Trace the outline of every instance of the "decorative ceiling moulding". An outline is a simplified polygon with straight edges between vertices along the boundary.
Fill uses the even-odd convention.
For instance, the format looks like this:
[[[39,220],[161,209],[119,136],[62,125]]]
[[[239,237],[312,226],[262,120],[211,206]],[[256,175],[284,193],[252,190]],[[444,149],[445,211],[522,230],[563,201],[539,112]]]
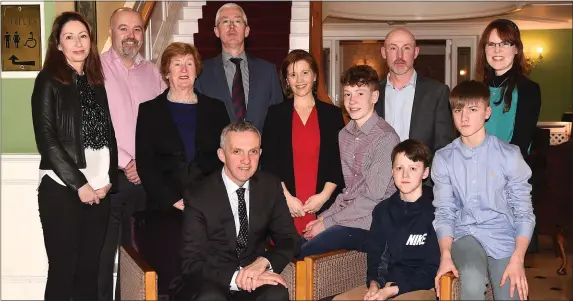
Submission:
[[[445,35],[452,36],[463,36],[472,35],[479,36],[490,21],[498,17],[492,18],[485,18],[481,20],[459,20],[448,22],[409,22],[405,24],[397,24],[391,25],[385,22],[370,22],[346,20],[346,22],[336,23],[326,22],[323,26],[323,37],[330,39],[365,39],[369,40],[374,39],[384,39],[388,32],[397,27],[406,27],[417,37],[423,37],[428,38],[437,37],[441,37]],[[557,23],[553,22],[525,21],[511,17],[521,30],[560,29],[572,29],[572,22],[561,22]]]
[[[487,17],[511,13],[518,11],[525,5],[524,1],[502,2],[410,2],[356,2],[349,1],[345,2],[323,2],[323,7],[324,15],[328,16],[360,20],[383,21],[430,21],[453,20],[477,18]]]
[[[418,38],[428,39],[448,37],[479,36],[488,23],[484,22],[477,22],[460,24],[439,22],[433,23],[409,23],[405,25],[390,25],[386,23],[376,22],[378,23],[325,23],[323,26],[323,38],[328,39],[350,40],[377,39],[384,40],[388,32],[397,27],[406,27]]]

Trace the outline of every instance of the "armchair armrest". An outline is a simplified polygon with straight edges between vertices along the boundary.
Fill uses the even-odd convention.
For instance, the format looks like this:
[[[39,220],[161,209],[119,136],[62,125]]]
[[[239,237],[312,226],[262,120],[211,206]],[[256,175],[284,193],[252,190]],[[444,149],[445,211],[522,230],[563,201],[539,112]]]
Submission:
[[[456,277],[450,272],[443,275],[440,279],[440,300],[461,300],[461,284],[460,279]],[[485,296],[485,300],[494,300],[493,296],[492,285],[488,282],[486,290],[484,292]]]
[[[443,275],[442,275],[439,281],[440,288],[439,290],[440,300],[454,300],[454,286],[458,281],[458,280],[451,271],[447,273]]]
[[[284,268],[280,275],[284,278],[287,284],[289,295],[289,300],[304,300],[306,291],[306,269],[304,261],[298,261],[294,259]]]
[[[342,293],[365,283],[366,281],[367,258],[366,253],[355,251],[340,250],[323,254],[306,257],[304,260],[306,271],[306,293],[305,300],[317,300]]]
[[[121,274],[120,280],[121,300],[158,300],[157,274],[143,259],[140,254],[131,247],[126,245],[121,245],[119,253],[119,262],[120,264],[118,278]]]

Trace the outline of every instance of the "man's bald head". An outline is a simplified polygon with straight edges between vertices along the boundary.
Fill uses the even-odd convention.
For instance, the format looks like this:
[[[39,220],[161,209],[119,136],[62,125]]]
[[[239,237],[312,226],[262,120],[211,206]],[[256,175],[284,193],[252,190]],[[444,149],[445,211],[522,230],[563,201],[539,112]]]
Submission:
[[[397,76],[413,74],[413,69],[414,61],[418,55],[419,49],[416,45],[415,38],[411,32],[404,28],[396,28],[388,34],[381,49],[382,56],[386,61],[392,75]]]
[[[384,44],[386,45],[388,41],[390,43],[394,40],[392,39],[397,40],[397,39],[401,40],[408,41],[414,45],[415,47],[416,45],[416,41],[414,36],[410,31],[405,28],[396,28],[389,32],[387,36],[386,37]]]
[[[122,7],[115,10],[110,17],[109,24],[110,28],[118,18],[119,15],[126,14],[135,14],[140,19],[142,24],[143,24],[143,18],[142,18],[140,13],[136,11],[131,8],[127,7]]]

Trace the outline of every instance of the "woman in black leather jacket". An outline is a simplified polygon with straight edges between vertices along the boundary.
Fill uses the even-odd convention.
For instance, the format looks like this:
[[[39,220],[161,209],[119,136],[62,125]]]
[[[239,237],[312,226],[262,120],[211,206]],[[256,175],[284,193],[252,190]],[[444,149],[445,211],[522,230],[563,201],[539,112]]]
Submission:
[[[38,194],[39,212],[43,230],[45,246],[49,262],[48,278],[45,293],[45,300],[96,300],[97,292],[99,257],[106,231],[110,207],[108,194],[115,181],[117,170],[117,146],[108,106],[106,93],[103,83],[104,79],[92,28],[83,16],[74,12],[64,12],[55,19],[48,42],[48,48],[43,68],[36,79],[31,101],[33,122],[37,147],[41,156]]]

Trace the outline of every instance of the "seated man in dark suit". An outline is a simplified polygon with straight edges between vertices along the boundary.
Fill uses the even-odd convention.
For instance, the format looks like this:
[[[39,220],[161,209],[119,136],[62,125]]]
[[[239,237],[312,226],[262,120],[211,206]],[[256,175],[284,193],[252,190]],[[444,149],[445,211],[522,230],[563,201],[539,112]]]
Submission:
[[[260,144],[260,135],[255,126],[248,122],[239,122],[231,124],[224,129],[221,136],[221,147],[218,151],[219,158],[224,164],[223,169],[210,175],[185,196],[182,250],[182,276],[179,282],[180,288],[176,300],[289,300],[285,281],[279,274],[283,269],[300,251],[301,240],[295,229],[293,220],[289,212],[279,179],[267,173],[256,172],[261,151]],[[267,250],[265,243],[268,234],[275,244]]]
[[[277,67],[271,63],[262,59],[256,58],[245,53],[245,38],[249,36],[250,28],[247,21],[247,16],[239,5],[232,3],[226,3],[216,13],[214,33],[220,39],[222,47],[222,55],[203,61],[203,70],[195,84],[195,88],[201,93],[210,97],[221,100],[225,103],[231,122],[245,120],[251,121],[261,133],[269,106],[283,101],[283,95],[277,72]]]
[[[448,86],[435,80],[418,75],[414,67],[414,62],[419,52],[414,36],[406,28],[396,28],[388,34],[381,49],[382,57],[386,60],[389,70],[387,78],[381,81],[379,99],[376,105],[376,113],[392,126],[402,141],[409,139],[416,139],[426,144],[430,149],[432,155],[438,150],[451,142],[454,137],[453,125],[449,103],[449,90]]]

